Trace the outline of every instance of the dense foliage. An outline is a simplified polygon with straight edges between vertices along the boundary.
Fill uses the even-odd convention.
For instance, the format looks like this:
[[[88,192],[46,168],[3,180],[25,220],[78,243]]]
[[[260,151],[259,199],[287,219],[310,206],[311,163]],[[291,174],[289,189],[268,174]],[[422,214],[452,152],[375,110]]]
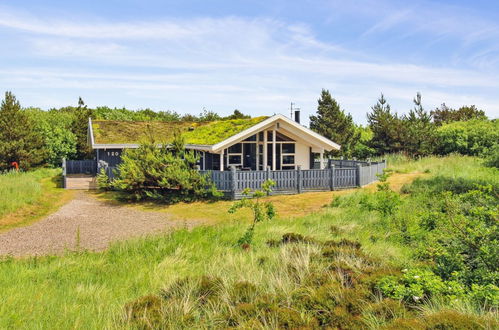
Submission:
[[[159,147],[160,143],[152,138],[146,140],[136,149],[126,149],[122,156],[122,162],[117,166],[115,179],[108,183],[106,172],[101,173],[98,179],[101,186],[114,189],[125,194],[125,197],[135,200],[150,199],[165,202],[190,201],[202,198],[220,197],[215,187],[210,181],[208,176],[199,172],[196,165],[200,158],[192,151],[187,151],[184,147],[184,141],[180,134],[176,134],[173,143]]]
[[[483,111],[473,106],[464,106],[454,110],[444,105],[428,113],[422,106],[421,96],[419,92],[414,100],[415,107],[403,116],[392,110],[383,94],[368,114],[368,126],[364,127],[355,125],[350,114],[343,110],[327,90],[322,90],[318,103],[317,114],[310,117],[311,128],[341,145],[341,151],[335,155],[350,158],[366,159],[390,153],[402,153],[412,156],[457,153],[482,156],[490,159],[497,148],[499,125],[497,119],[488,120]],[[0,169],[8,169],[14,161],[21,162],[23,168],[44,164],[59,167],[62,159],[77,159],[94,158],[88,147],[88,117],[97,120],[117,120],[146,125],[150,122],[170,122],[180,124],[187,121],[196,123],[201,128],[185,134],[192,134],[189,143],[216,142],[241,129],[238,120],[245,126],[260,120],[244,114],[236,109],[233,114],[223,117],[212,111],[204,110],[198,115],[181,115],[174,111],[131,110],[123,108],[98,107],[89,109],[80,97],[77,107],[69,106],[45,111],[38,108],[30,108],[22,109],[13,95],[8,92],[8,98],[4,102],[0,133],[4,137],[0,143],[2,162]],[[235,121],[220,121],[215,132],[203,126],[207,121],[228,119]]]
[[[483,111],[478,109],[474,106],[464,106],[456,110],[448,108],[444,105],[429,113],[422,106],[421,94],[419,92],[414,100],[415,107],[404,116],[391,111],[391,107],[382,95],[368,116],[369,127],[372,132],[372,138],[368,143],[374,150],[377,155],[401,152],[411,156],[423,156],[433,154],[439,154],[444,155],[452,153],[459,153],[467,155],[479,155],[484,156],[499,140],[499,129],[497,120],[488,120]]]
[[[341,145],[341,150],[338,152],[334,152],[342,156],[351,157],[354,149],[360,138],[360,134],[356,129],[351,115],[342,110],[338,102],[333,98],[328,90],[322,89],[321,96],[318,100],[317,114],[310,117],[310,128],[315,131],[333,141]]]
[[[113,328],[330,328],[353,329],[497,329],[497,289],[483,273],[476,280],[468,273],[483,256],[489,262],[496,253],[490,247],[490,227],[480,234],[486,243],[478,254],[466,243],[456,251],[452,237],[463,244],[464,235],[444,234],[450,213],[441,197],[453,192],[450,198],[462,203],[454,214],[463,225],[469,222],[473,240],[478,239],[472,229],[474,221],[491,219],[475,211],[491,211],[490,187],[497,193],[499,177],[496,169],[483,166],[483,159],[463,156],[431,157],[411,160],[396,154],[387,160],[393,170],[389,188],[399,195],[400,203],[386,217],[379,208],[359,207],[359,202],[387,198],[369,188],[355,191],[301,195],[263,198],[261,202],[272,201],[280,215],[269,221],[261,221],[255,228],[251,249],[242,250],[233,243],[244,234],[251,220],[249,210],[239,210],[240,222],[226,216],[230,202],[202,203],[168,206],[146,204],[147,209],[167,211],[172,220],[204,219],[214,225],[199,226],[114,244],[100,253],[81,251],[57,257],[9,258],[0,261],[0,301],[0,328],[73,328],[77,325],[91,329]],[[434,239],[447,264],[453,251],[462,258],[455,277],[445,277],[440,272],[440,259],[430,249]],[[417,172],[422,178],[398,192],[401,182],[410,182]],[[302,206],[314,204],[313,213],[300,213]],[[333,196],[339,196],[332,205],[328,203]],[[475,202],[474,190],[480,191]]]
[[[437,138],[436,153],[444,155],[451,153],[459,153],[465,155],[479,155],[487,156],[488,152],[492,150],[499,141],[499,120],[472,120],[467,122],[461,121],[445,124],[439,127],[436,131]]]
[[[487,120],[487,118],[484,111],[477,109],[475,105],[469,106],[463,106],[456,110],[448,107],[444,103],[438,108],[430,112],[433,118],[434,123],[438,126],[448,123],[458,121],[481,120]]]
[[[12,168],[16,163],[18,167],[24,169],[29,169],[34,166],[41,164],[44,159],[45,152],[42,138],[36,130],[35,123],[21,108],[20,104],[11,92],[6,92],[0,108],[0,171]]]

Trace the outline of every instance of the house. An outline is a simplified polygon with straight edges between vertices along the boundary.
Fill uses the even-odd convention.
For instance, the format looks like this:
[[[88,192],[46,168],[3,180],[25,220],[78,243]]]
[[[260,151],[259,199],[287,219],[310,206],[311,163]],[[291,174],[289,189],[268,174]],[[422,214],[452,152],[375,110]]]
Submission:
[[[270,170],[275,171],[279,170],[312,169],[315,157],[322,160],[326,151],[339,150],[339,145],[304,126],[299,123],[299,113],[295,113],[295,120],[279,114],[268,117],[258,117],[246,119],[223,120],[210,122],[145,122],[89,120],[89,144],[94,151],[97,162],[104,161],[111,167],[117,166],[120,162],[124,149],[138,148],[141,140],[148,134],[153,136],[158,143],[168,143],[172,141],[174,131],[179,130],[185,138],[187,149],[193,150],[200,154],[199,168],[203,170],[226,171],[233,167],[245,171]]]
[[[180,131],[185,139],[187,149],[194,150],[199,156],[198,170],[205,171],[218,190],[222,191],[226,197],[233,199],[241,198],[245,189],[260,189],[263,182],[270,179],[275,183],[272,194],[290,194],[308,191],[325,191],[358,187],[374,182],[386,166],[386,162],[373,162],[329,159],[325,169],[324,152],[341,149],[339,145],[304,126],[299,123],[299,113],[295,113],[295,120],[279,114],[268,117],[264,117],[206,122],[152,122],[89,120],[88,141],[96,156],[91,160],[63,160],[63,173],[64,187],[68,189],[97,189],[96,175],[102,164],[108,176],[112,179],[125,149],[138,148],[142,139],[152,136],[158,144],[167,144],[173,142],[174,132]],[[320,159],[318,168],[314,166],[316,158]]]

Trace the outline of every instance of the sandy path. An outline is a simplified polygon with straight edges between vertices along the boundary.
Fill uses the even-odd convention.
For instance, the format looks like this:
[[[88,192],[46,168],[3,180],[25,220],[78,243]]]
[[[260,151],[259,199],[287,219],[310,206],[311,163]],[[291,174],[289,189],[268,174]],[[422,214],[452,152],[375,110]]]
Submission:
[[[67,250],[85,249],[97,251],[106,249],[111,242],[186,226],[192,227],[200,221],[174,221],[164,212],[143,211],[123,206],[113,205],[98,200],[83,192],[79,192],[74,199],[51,215],[29,226],[17,228],[0,234],[0,255],[24,256],[37,255],[60,254]]]

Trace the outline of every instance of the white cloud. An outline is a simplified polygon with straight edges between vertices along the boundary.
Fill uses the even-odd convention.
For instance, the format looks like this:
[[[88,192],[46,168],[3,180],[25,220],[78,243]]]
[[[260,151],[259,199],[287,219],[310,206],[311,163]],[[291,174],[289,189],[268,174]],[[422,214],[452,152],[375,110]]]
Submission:
[[[167,19],[150,22],[111,22],[45,19],[2,10],[0,24],[30,45],[20,51],[38,60],[52,60],[39,64],[12,65],[0,61],[0,88],[24,91],[31,99],[39,91],[41,103],[52,101],[58,96],[72,99],[83,93],[90,105],[172,108],[181,111],[196,111],[204,106],[217,111],[230,111],[235,108],[250,110],[253,115],[284,112],[290,101],[299,102],[306,115],[312,113],[321,88],[329,88],[347,110],[353,112],[355,119],[364,121],[366,112],[382,91],[392,98],[399,109],[407,110],[416,91],[421,91],[430,108],[444,102],[463,102],[486,106],[492,111],[499,111],[499,97],[493,91],[499,89],[499,79],[494,72],[482,72],[478,70],[368,60],[366,56],[318,39],[308,25],[287,23],[269,19],[246,19],[237,17],[190,19]],[[390,19],[382,21],[370,30],[371,34],[395,27],[407,18],[408,13],[395,14]],[[489,60],[490,52],[477,57],[475,61]]]

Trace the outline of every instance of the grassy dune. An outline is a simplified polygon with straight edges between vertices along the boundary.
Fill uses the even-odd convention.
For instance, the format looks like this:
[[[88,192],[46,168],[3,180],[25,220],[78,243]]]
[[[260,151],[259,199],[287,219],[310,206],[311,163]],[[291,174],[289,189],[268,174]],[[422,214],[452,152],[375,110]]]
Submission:
[[[371,193],[364,191],[344,195],[340,206],[321,207],[320,211],[291,219],[287,216],[257,226],[254,243],[249,251],[245,251],[233,245],[245,230],[245,220],[235,214],[233,221],[174,233],[116,244],[103,253],[73,253],[60,257],[33,258],[22,260],[6,259],[0,263],[0,328],[84,328],[88,329],[149,327],[165,321],[173,328],[226,327],[232,324],[248,328],[261,326],[271,328],[278,326],[317,326],[319,321],[302,311],[320,307],[309,307],[310,297],[334,301],[334,321],[353,326],[361,324],[363,328],[378,328],[390,324],[394,318],[409,318],[412,325],[437,324],[439,320],[451,318],[460,322],[473,322],[478,327],[493,327],[497,315],[460,300],[451,302],[435,300],[422,304],[416,309],[406,309],[398,302],[374,297],[366,293],[367,284],[361,284],[377,274],[400,273],[401,269],[422,266],[411,250],[383,222],[378,214],[361,208],[356,201]],[[482,167],[478,158],[453,157],[424,159],[414,163],[391,159],[392,168],[403,173],[426,172],[427,178],[438,175],[482,179],[498,185],[497,170]],[[294,236],[299,242],[292,244],[279,243],[285,233],[301,234]],[[406,203],[402,211],[411,217],[418,201]],[[361,248],[351,245],[333,246],[344,239],[360,243]],[[360,281],[358,286],[349,286],[345,273],[354,281]],[[331,193],[328,205],[334,198]],[[264,320],[257,324],[253,319]]]

